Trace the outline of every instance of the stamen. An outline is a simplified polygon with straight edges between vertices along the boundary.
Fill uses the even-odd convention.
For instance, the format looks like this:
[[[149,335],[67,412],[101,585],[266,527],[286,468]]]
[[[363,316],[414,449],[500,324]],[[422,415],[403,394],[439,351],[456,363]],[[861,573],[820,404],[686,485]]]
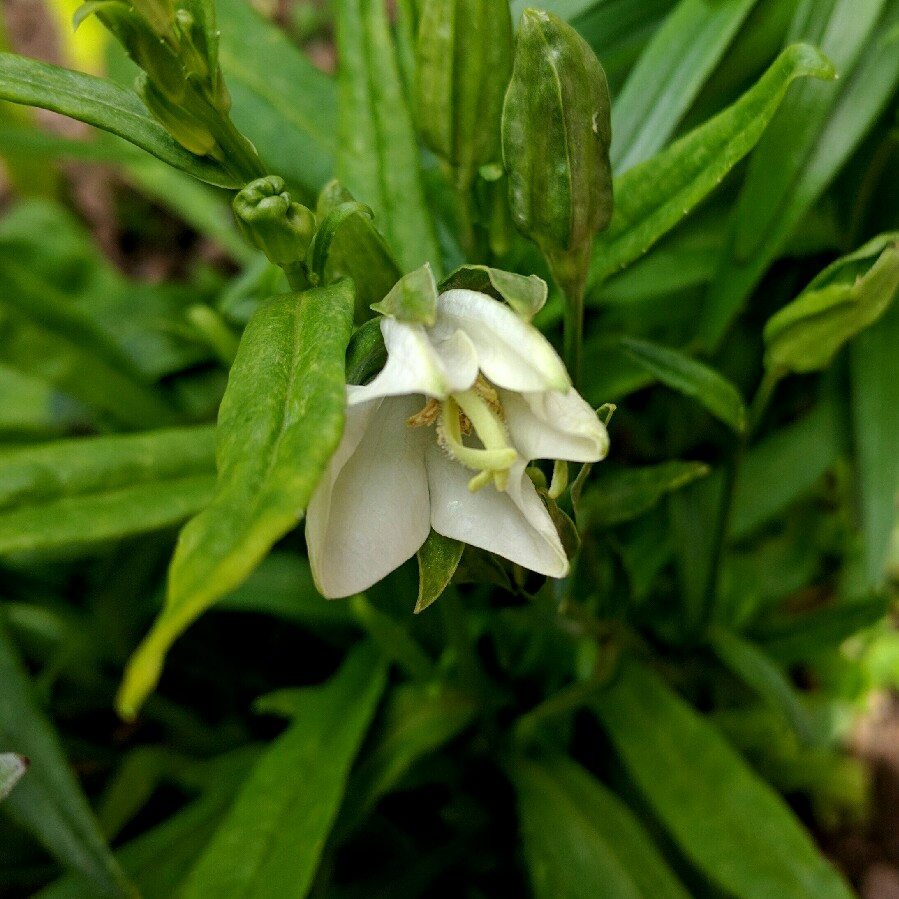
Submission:
[[[442,445],[455,459],[467,467],[479,472],[469,483],[469,489],[474,493],[492,481],[498,490],[503,491],[508,487],[508,470],[518,457],[518,453],[509,443],[504,423],[493,411],[490,404],[474,388],[451,396],[444,401],[438,435]],[[483,445],[483,449],[465,446],[462,442],[462,419],[468,421]]]
[[[415,428],[425,426],[430,426],[437,420],[440,415],[441,409],[441,404],[438,400],[431,398],[420,411],[409,417],[406,421],[407,426]]]

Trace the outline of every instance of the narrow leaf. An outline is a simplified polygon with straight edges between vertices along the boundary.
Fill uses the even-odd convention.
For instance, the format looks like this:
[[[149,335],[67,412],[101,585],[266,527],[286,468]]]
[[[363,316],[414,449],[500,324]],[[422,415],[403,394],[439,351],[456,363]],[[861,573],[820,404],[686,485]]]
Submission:
[[[348,281],[328,287],[275,297],[259,308],[244,333],[219,414],[218,482],[213,503],[183,529],[170,570],[166,602],[162,613],[129,664],[117,704],[123,714],[131,718],[157,681],[168,646],[199,614],[245,580],[275,542],[297,524],[328,461],[339,442],[345,420],[344,355],[352,327],[353,290]]]
[[[310,886],[327,836],[342,800],[349,771],[376,708],[386,680],[385,666],[369,645],[362,645],[350,655],[336,676],[324,686],[308,692],[301,716],[271,745],[255,767],[226,818],[180,892],[181,899],[269,899],[304,899]]]
[[[891,535],[896,523],[896,499],[899,492],[899,351],[899,303],[895,303],[879,322],[861,334],[851,345],[850,361],[853,431],[856,448],[867,576],[870,585],[877,588],[883,581]]]
[[[684,855],[716,888],[739,899],[809,899],[851,899],[851,891],[822,855],[783,800],[754,773],[720,734],[651,672],[634,662],[626,662],[613,686],[594,701],[594,707],[627,773]]]
[[[337,90],[333,79],[317,69],[280,28],[264,19],[244,0],[216,0],[220,37],[219,58],[233,102],[231,115],[236,125],[253,141],[272,172],[301,187],[312,197],[333,174],[337,124]]]
[[[746,413],[744,403],[737,389],[728,381],[711,368],[677,351],[640,340],[625,337],[621,342],[624,349],[631,357],[666,385],[698,401],[713,415],[739,434],[744,430]]]
[[[106,897],[131,897],[135,895],[105,842],[95,819],[63,753],[54,730],[31,695],[28,677],[9,637],[0,611],[0,727],[0,744],[27,755],[31,762],[29,774],[4,801],[3,807],[25,826],[46,849],[65,866],[83,873],[90,878],[96,894]]]
[[[179,145],[146,109],[135,94],[101,78],[7,53],[0,53],[0,99],[51,110],[117,135],[173,166],[203,181],[223,187],[237,188],[243,186],[213,160],[192,154]]]
[[[608,527],[638,518],[656,506],[664,496],[708,475],[710,469],[705,463],[674,460],[656,465],[609,472],[597,476],[580,500],[579,513],[587,515],[588,526]]]
[[[646,252],[652,244],[673,227],[721,182],[723,178],[755,145],[781,102],[790,84],[799,77],[834,78],[834,68],[819,51],[807,45],[794,45],[785,49],[758,82],[734,104],[651,159],[632,168],[614,181],[616,205],[611,225],[594,243],[588,288],[593,287]]]
[[[586,771],[568,758],[560,756],[541,763],[518,758],[510,768],[516,790],[526,858],[536,899],[593,899],[600,896],[613,896],[617,899],[687,899],[688,894],[671,871],[640,822],[622,801]]]
[[[806,745],[812,745],[813,733],[808,713],[798,698],[796,691],[780,668],[759,648],[735,634],[722,628],[714,628],[709,634],[710,645],[722,663],[766,702],[783,715],[801,741]]]
[[[649,159],[662,148],[724,54],[731,40],[755,4],[757,0],[727,0],[710,4],[705,0],[681,0],[644,49],[612,106],[612,130],[615,137],[611,155],[613,167],[619,175],[635,165]]]
[[[337,4],[337,41],[340,64],[338,76],[339,107],[337,175],[354,196],[374,209],[377,224],[385,234],[404,271],[410,271],[429,261],[437,273],[442,261],[422,184],[419,153],[409,108],[401,80],[384,4],[379,0],[340,0]]]
[[[704,314],[700,321],[700,335],[706,346],[713,347],[719,343],[733,318],[804,217],[818,200],[890,102],[899,83],[899,55],[890,37],[891,31],[899,26],[899,5],[887,4],[878,26],[864,37],[866,50],[859,55],[854,66],[840,69],[840,81],[829,96],[833,102],[818,129],[809,134],[803,129],[800,136],[811,143],[810,148],[794,147],[788,133],[796,121],[802,121],[801,96],[799,109],[787,107],[785,115],[786,137],[791,147],[803,160],[802,168],[785,187],[786,195],[777,199],[778,213],[770,218],[770,227],[764,231],[764,242],[750,255],[739,258],[732,252],[725,254],[707,294]],[[864,15],[859,15],[855,4],[849,0],[840,4],[847,28],[839,21],[829,32],[830,38],[840,42],[857,39],[856,25],[865,21],[871,2],[863,4]],[[758,203],[757,195],[747,196],[744,205]],[[776,143],[776,153],[783,154],[785,143]],[[769,170],[760,171],[759,178],[767,177]]]

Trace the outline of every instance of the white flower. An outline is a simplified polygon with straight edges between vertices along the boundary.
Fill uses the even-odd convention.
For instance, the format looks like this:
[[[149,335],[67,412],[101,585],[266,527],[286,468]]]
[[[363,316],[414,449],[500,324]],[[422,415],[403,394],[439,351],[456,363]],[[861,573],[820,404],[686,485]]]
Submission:
[[[364,590],[414,555],[433,528],[437,533],[480,547],[552,578],[565,576],[570,566],[555,527],[525,468],[534,458],[589,462],[601,460],[609,449],[606,428],[571,385],[563,363],[543,335],[504,304],[480,293],[456,288],[438,296],[436,322],[430,327],[383,317],[380,324],[388,355],[384,368],[367,386],[347,386],[347,420],[343,437],[307,509],[306,535],[313,575],[321,594],[334,599]]]

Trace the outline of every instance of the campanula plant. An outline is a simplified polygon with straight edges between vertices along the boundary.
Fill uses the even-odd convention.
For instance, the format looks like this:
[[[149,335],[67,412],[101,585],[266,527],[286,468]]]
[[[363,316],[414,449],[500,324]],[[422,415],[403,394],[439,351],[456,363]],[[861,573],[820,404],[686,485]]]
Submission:
[[[0,51],[0,152],[17,195],[0,221],[0,888],[14,895],[204,899],[380,896],[703,897],[847,899],[865,875],[822,854],[814,837],[832,826],[862,827],[877,800],[866,765],[845,750],[854,723],[876,691],[898,686],[899,641],[888,622],[897,582],[895,502],[899,485],[899,219],[895,180],[899,7],[895,0],[550,0],[540,9],[515,0],[337,0],[326,7],[227,0],[46,0],[74,22],[76,42],[93,28],[94,74]],[[182,221],[217,249],[216,265],[176,247],[179,274],[153,284],[118,270],[93,247],[60,162],[72,157],[106,165],[156,203],[147,221]],[[29,107],[47,108],[95,128],[80,141],[41,132]],[[334,74],[314,68],[303,47],[311,42],[336,52]]]

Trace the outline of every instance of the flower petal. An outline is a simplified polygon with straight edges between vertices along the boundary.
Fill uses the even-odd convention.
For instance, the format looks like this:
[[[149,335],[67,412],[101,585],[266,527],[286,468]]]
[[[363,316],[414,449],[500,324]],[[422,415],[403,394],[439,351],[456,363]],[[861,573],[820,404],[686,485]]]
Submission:
[[[442,398],[449,394],[451,387],[443,361],[435,349],[423,326],[399,321],[386,317],[381,320],[380,325],[388,356],[387,361],[379,374],[368,384],[362,387],[352,386],[348,390],[348,402],[350,406],[384,397],[420,394]]]
[[[521,394],[505,390],[498,390],[512,444],[526,460],[540,459],[557,459],[578,462],[595,462],[605,458],[609,447],[609,437],[605,427],[589,404],[572,388],[566,393],[551,391]]]
[[[510,470],[508,492],[501,493],[491,484],[472,494],[467,487],[473,473],[448,457],[435,445],[430,445],[426,455],[426,461],[431,502],[431,526],[439,533],[494,553],[536,572],[554,577],[563,577],[568,571],[568,561],[557,532],[529,477],[524,472],[525,462],[516,463]]]
[[[406,419],[421,409],[421,397],[390,398],[348,408],[344,437],[308,506],[306,536],[313,576],[320,593],[329,598],[343,597],[366,589],[411,557],[426,539],[430,528],[428,487],[424,458],[426,445],[433,439],[429,429],[407,427]]]
[[[436,344],[460,330],[468,336],[476,350],[480,369],[487,378],[498,386],[520,391],[568,390],[570,382],[565,366],[549,342],[537,329],[525,322],[508,306],[485,295],[471,290],[455,289],[445,292],[438,297],[437,323],[427,331]]]

